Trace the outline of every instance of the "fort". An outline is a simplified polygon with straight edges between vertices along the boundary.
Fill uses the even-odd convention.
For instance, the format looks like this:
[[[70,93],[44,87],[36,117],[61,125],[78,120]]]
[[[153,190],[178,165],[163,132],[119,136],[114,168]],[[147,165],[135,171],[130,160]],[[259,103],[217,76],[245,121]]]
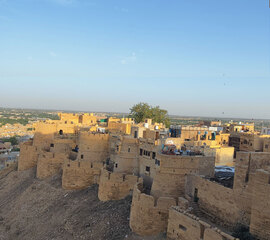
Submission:
[[[22,144],[18,170],[22,171],[36,167],[36,178],[43,179],[60,173],[62,177],[62,188],[71,190],[82,189],[98,184],[98,197],[100,201],[113,201],[123,199],[128,195],[132,195],[132,203],[130,211],[130,227],[132,231],[142,236],[167,233],[167,239],[200,240],[232,240],[237,239],[236,233],[239,226],[248,229],[247,234],[262,240],[270,239],[270,214],[269,210],[270,178],[270,136],[256,132],[253,124],[240,124],[222,125],[220,121],[206,122],[202,123],[198,126],[172,126],[168,129],[161,123],[155,123],[150,119],[146,119],[144,123],[136,123],[130,118],[104,118],[98,117],[93,114],[77,114],[59,113],[60,120],[50,120],[36,123],[34,138]],[[229,171],[220,173],[216,170],[222,167]]]

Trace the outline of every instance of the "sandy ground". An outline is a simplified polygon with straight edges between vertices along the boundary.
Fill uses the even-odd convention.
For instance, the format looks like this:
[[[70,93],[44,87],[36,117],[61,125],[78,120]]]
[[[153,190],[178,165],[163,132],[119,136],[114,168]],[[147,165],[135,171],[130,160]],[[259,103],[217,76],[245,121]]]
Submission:
[[[119,239],[142,240],[158,240],[165,239],[165,236],[147,237],[140,237],[132,233],[129,227],[129,219],[131,200],[131,196],[119,201],[99,202],[97,195],[98,186],[93,186],[87,189],[74,191],[69,191],[61,189],[61,176],[55,176],[45,180],[39,180],[35,178],[35,169],[31,169],[26,171],[18,172],[11,168],[0,172],[0,240],[59,240],[66,239],[110,240]]]

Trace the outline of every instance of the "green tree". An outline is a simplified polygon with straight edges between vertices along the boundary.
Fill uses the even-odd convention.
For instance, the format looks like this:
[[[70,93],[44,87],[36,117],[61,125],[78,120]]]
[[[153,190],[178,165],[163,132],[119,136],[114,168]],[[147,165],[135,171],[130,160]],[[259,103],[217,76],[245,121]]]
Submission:
[[[18,145],[18,141],[16,136],[12,136],[14,137],[6,138],[1,139],[2,142],[11,142],[11,145]]]
[[[145,122],[143,121],[147,118],[150,118],[154,121],[152,122],[163,123],[167,126],[165,127],[169,127],[170,123],[167,110],[162,109],[161,110],[159,106],[153,107],[146,103],[139,103],[130,108],[130,116],[133,117],[136,123]]]

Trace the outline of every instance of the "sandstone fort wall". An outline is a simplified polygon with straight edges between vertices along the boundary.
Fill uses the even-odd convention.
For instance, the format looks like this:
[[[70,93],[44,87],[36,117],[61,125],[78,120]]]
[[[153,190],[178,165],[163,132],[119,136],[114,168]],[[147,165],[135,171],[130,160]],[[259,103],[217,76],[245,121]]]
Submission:
[[[134,188],[133,195],[131,210],[130,219],[130,226],[133,232],[143,236],[146,235],[153,235],[157,234],[161,232],[166,232],[168,221],[168,211],[171,206],[176,206],[177,204],[176,199],[168,197],[162,197],[155,199],[154,197],[141,192],[142,190],[142,184],[136,184]]]
[[[120,173],[111,173],[104,169],[103,169],[101,173],[99,184],[98,196],[101,201],[118,200],[125,198],[125,197],[131,193],[134,188],[135,183],[142,183],[142,178],[138,178],[137,176],[124,174]]]
[[[64,161],[67,157],[68,155],[64,153],[42,152],[44,153],[39,154],[37,164],[37,172],[36,174],[37,178],[42,179],[52,176],[61,172]]]
[[[38,151],[36,146],[33,146],[33,142],[31,140],[30,142],[26,142],[21,144],[20,147],[20,154],[18,164],[18,169],[19,171],[26,170],[30,168],[34,167],[37,165],[38,155]]]
[[[155,176],[153,182],[151,191],[151,195],[158,197],[164,196],[175,197],[185,196],[185,176],[188,174],[205,174],[209,176],[213,176],[214,161],[214,157],[194,156],[195,157],[185,156],[168,155],[162,154],[158,154],[156,159],[160,161],[160,167]]]
[[[197,199],[199,208],[211,218],[215,221],[233,228],[237,223],[243,223],[243,217],[242,212],[237,203],[239,201],[237,197],[234,193],[233,189],[227,188],[217,183],[212,182],[197,175],[187,175],[186,193],[186,197],[192,200]],[[241,203],[238,204],[241,205]]]
[[[62,186],[65,189],[81,189],[86,188],[94,184],[98,184],[101,171],[102,166],[103,168],[103,163],[93,162],[93,163],[86,161],[78,161],[66,160],[63,165]]]
[[[169,215],[167,235],[168,239],[175,240],[181,239],[182,240],[235,240],[235,238],[226,233],[225,233],[205,222],[201,220],[197,217],[182,210],[177,207],[172,207],[169,211]]]
[[[270,193],[270,175],[269,171],[261,170],[257,170],[257,171],[254,178],[254,183],[256,187],[253,189],[252,206],[251,212],[250,231],[252,234],[262,240],[266,240],[270,239],[270,197],[269,199]]]
[[[79,151],[78,156],[78,160],[85,160],[91,162],[104,162],[109,156],[109,134],[96,133],[86,132],[81,132],[79,135],[78,143]]]

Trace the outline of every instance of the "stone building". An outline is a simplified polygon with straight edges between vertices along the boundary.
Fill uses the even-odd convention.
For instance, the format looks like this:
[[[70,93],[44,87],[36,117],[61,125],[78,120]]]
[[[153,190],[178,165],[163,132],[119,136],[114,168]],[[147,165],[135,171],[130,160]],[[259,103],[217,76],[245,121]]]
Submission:
[[[133,194],[130,219],[130,228],[139,235],[153,235],[163,232],[167,232],[168,239],[221,240],[232,240],[237,238],[232,236],[238,226],[243,226],[250,229],[249,233],[263,240],[270,239],[269,199],[270,159],[270,140],[255,133],[243,133],[234,127],[232,133],[210,130],[210,126],[174,128],[173,132],[165,128],[163,124],[152,123],[151,118],[140,124],[135,124],[132,118],[109,118],[101,120],[92,114],[59,114],[60,120],[40,122],[35,125],[35,137],[21,145],[21,152],[18,167],[19,172],[33,167],[37,168],[36,176],[41,179],[62,173],[62,187],[66,189],[83,189],[95,184],[99,185],[98,196],[101,201],[118,200]],[[231,166],[235,164],[233,186],[229,187],[217,181],[215,174],[215,165],[224,165]],[[233,161],[234,148],[232,139],[239,136],[236,157]],[[251,125],[244,125],[250,132],[254,130]],[[212,124],[220,126],[220,121]]]

